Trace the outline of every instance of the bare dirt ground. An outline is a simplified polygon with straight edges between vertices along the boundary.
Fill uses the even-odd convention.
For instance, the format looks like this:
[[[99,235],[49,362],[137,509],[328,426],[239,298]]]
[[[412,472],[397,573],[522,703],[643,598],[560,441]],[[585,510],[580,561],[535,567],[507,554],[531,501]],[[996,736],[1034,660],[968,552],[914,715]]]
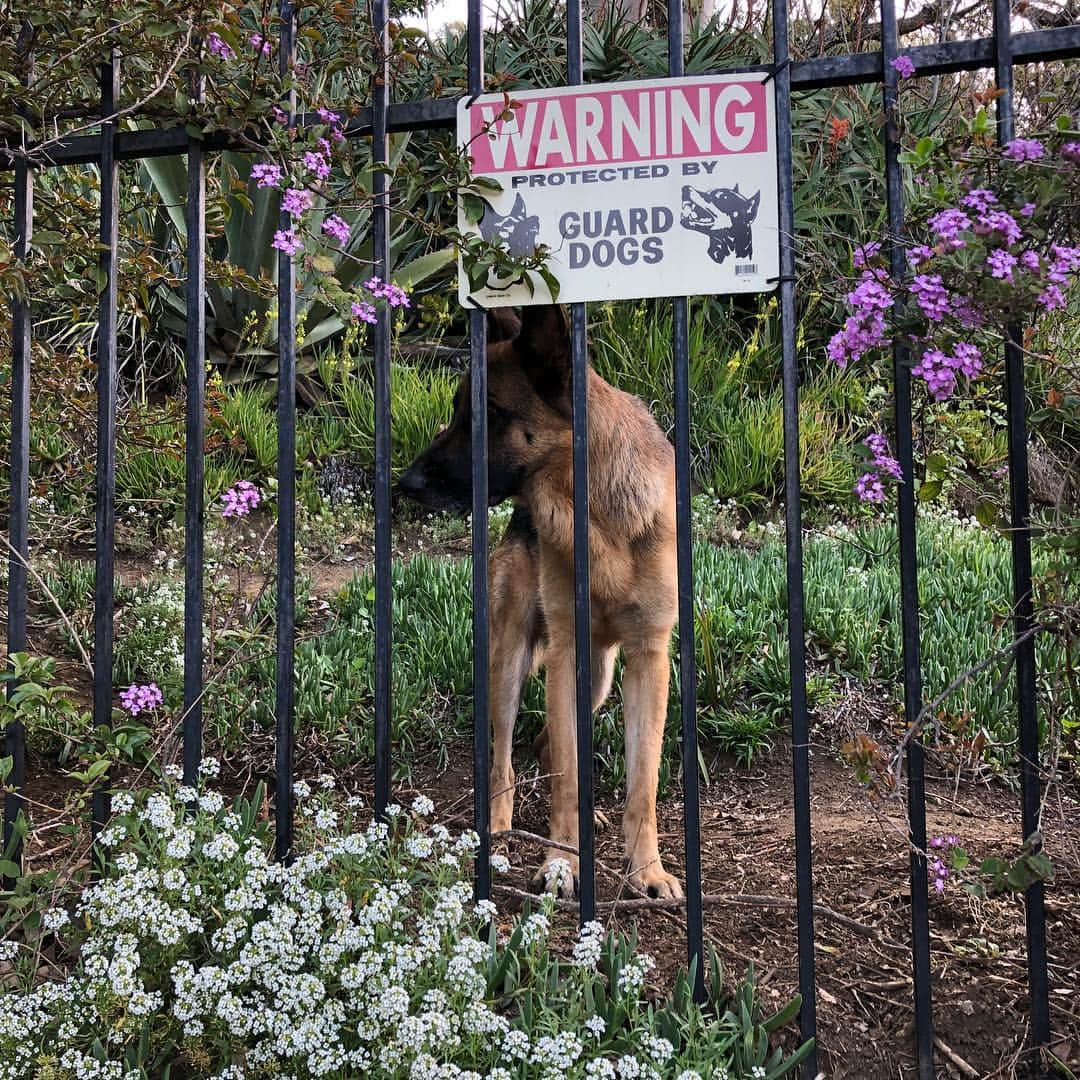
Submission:
[[[828,745],[815,746],[811,796],[819,1069],[830,1078],[914,1077],[909,863],[903,800],[872,801]],[[794,822],[790,751],[784,744],[749,771],[716,762],[701,801],[703,892],[718,898],[705,906],[705,933],[732,978],[753,965],[765,1002],[779,1008],[798,990],[795,903]],[[939,1077],[1007,1077],[1027,1075],[1023,1057],[1028,1038],[1027,979],[1023,903],[1016,897],[976,900],[951,882],[942,897],[931,890],[930,912],[935,1031]],[[1054,1054],[1066,1065],[1080,1066],[1080,862],[1080,799],[1056,788],[1046,807],[1043,832],[1057,873],[1046,893]],[[973,858],[1017,852],[1020,837],[1018,795],[1001,784],[957,783],[928,769],[928,833],[957,835]],[[668,983],[687,956],[682,912],[623,912],[600,911],[609,924],[636,930],[640,945],[657,959],[657,988]],[[611,825],[597,833],[598,899],[618,896],[621,843],[618,802],[597,799]],[[678,873],[683,863],[682,803],[677,793],[660,804],[661,849],[669,868]],[[464,803],[459,824],[466,824],[472,801],[461,796],[470,762],[465,747],[460,766],[426,783],[441,807]],[[514,827],[540,834],[546,829],[547,799],[541,784],[524,784]],[[540,846],[515,838],[510,845],[510,887],[524,890],[540,859]],[[529,752],[522,747],[520,765],[528,776]]]
[[[814,752],[811,796],[819,1069],[827,1077],[843,1080],[914,1077],[909,868],[902,801],[872,802],[827,746]],[[792,793],[790,751],[782,745],[749,770],[715,762],[701,800],[703,891],[717,900],[705,905],[705,940],[715,948],[731,981],[753,966],[765,1005],[779,1009],[798,990]],[[977,901],[951,882],[943,897],[931,891],[930,913],[937,1076],[1006,1078],[1028,1076],[1024,1056],[1029,1033],[1023,901],[1015,896]],[[1045,846],[1055,864],[1055,879],[1046,889],[1052,1048],[1058,1060],[1076,1071],[1080,1061],[1080,797],[1055,788],[1044,815]],[[957,784],[931,769],[927,784],[929,834],[956,834],[974,858],[1016,852],[1020,835],[1018,795],[1001,784]],[[687,959],[682,911],[617,911],[603,905],[620,895],[621,838],[619,800],[598,798],[598,807],[610,823],[597,832],[599,915],[610,926],[636,932],[640,946],[657,960],[652,987],[662,993]],[[404,800],[422,791],[432,796],[447,823],[458,828],[471,824],[471,748],[463,744],[443,773],[414,770],[412,783],[394,794]],[[543,835],[548,805],[544,784],[527,782],[536,769],[523,746],[517,761],[524,779],[514,827]],[[682,800],[676,792],[660,803],[661,850],[668,868],[681,875],[683,864]],[[516,837],[508,845],[512,872],[496,882],[524,891],[540,860],[540,846]],[[59,807],[69,787],[49,767],[34,761],[27,782],[42,810]],[[40,836],[27,853],[38,868],[58,851]],[[372,786],[366,770],[357,770],[342,786],[370,797]],[[316,775],[323,770],[315,756],[301,752],[296,775]],[[507,913],[520,907],[520,898],[500,891],[495,897]],[[248,787],[256,776],[226,777],[228,788]],[[562,912],[567,939],[576,921],[573,910]],[[794,1029],[784,1039],[791,1049],[797,1040]]]

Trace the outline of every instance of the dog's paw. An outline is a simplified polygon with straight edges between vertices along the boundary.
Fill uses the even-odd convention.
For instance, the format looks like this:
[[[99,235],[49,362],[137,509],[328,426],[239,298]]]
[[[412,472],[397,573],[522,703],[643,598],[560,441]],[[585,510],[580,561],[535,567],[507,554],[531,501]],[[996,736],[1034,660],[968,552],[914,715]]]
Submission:
[[[630,872],[629,881],[634,890],[648,898],[669,900],[682,899],[684,894],[679,879],[665,871],[658,861],[639,870]]]
[[[574,899],[579,893],[578,860],[565,854],[555,854],[549,856],[533,878],[531,884],[532,891],[536,893],[553,892],[559,897],[565,899]]]

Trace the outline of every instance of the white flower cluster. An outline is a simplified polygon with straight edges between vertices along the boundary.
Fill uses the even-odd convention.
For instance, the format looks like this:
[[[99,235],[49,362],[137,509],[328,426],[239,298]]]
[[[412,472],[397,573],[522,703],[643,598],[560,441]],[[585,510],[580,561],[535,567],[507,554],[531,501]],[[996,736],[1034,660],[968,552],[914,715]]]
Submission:
[[[197,1074],[220,1080],[362,1076],[400,1080],[655,1080],[676,1075],[676,1050],[648,1027],[650,1011],[635,1004],[653,962],[624,957],[616,990],[623,998],[613,1032],[594,1008],[606,979],[597,970],[606,933],[598,922],[583,927],[569,968],[560,968],[549,947],[554,901],[548,896],[505,945],[493,945],[480,931],[497,917],[491,901],[474,902],[470,871],[477,835],[452,836],[444,826],[416,824],[435,810],[420,799],[390,827],[386,822],[359,823],[341,798],[326,829],[316,819],[332,787],[321,783],[306,821],[308,846],[288,865],[272,861],[265,827],[244,825],[254,815],[226,811],[214,792],[172,792],[114,799],[127,815],[109,825],[114,842],[112,874],[88,887],[70,908],[59,904],[42,914],[45,929],[82,944],[78,962],[66,980],[31,983],[30,990],[0,991],[0,1080],[39,1076],[109,1080],[146,1080],[159,1074],[162,1044],[200,1065]],[[532,981],[528,1009],[506,1011],[505,976]],[[0,944],[0,960],[17,962],[18,946]],[[503,948],[518,949],[518,958],[507,967]],[[701,1080],[689,1070],[679,1080]]]

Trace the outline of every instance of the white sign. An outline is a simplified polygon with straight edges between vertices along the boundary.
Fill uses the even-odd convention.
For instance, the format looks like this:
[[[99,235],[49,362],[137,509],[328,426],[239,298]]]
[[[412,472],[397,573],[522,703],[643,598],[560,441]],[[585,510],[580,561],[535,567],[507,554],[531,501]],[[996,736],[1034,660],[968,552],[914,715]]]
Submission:
[[[550,248],[547,266],[559,282],[559,302],[770,291],[779,276],[775,98],[765,72],[669,79],[511,92],[512,116],[506,117],[506,96],[494,93],[458,103],[457,138],[473,160],[472,174],[497,180],[502,190],[483,193],[487,205],[478,225],[460,213],[460,227],[490,241],[499,236],[514,257],[529,257],[540,243]],[[532,274],[535,294],[525,285],[488,281],[488,286],[471,292],[465,272],[459,274],[461,302],[489,306],[551,302],[552,296],[538,275]]]

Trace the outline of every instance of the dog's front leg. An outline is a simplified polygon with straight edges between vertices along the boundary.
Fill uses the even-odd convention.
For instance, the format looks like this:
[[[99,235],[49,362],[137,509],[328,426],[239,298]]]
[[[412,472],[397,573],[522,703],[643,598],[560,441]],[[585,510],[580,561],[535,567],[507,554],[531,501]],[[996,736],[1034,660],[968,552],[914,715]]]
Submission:
[[[576,850],[578,845],[578,798],[573,647],[572,637],[553,634],[546,660],[547,753],[552,776],[549,836],[553,841]],[[552,862],[562,860],[570,865],[570,874],[560,876],[557,885],[559,895],[569,898],[576,892],[579,869],[577,856],[563,849],[552,847],[547,850],[543,866],[533,881],[533,890],[540,891],[555,884]]]
[[[650,638],[625,648],[625,669],[623,684],[626,748],[627,795],[624,816],[624,833],[628,875],[633,886],[650,897],[677,898],[683,895],[679,881],[664,870],[659,856],[656,819],[656,797],[668,699],[669,675],[668,632],[662,637]]]

